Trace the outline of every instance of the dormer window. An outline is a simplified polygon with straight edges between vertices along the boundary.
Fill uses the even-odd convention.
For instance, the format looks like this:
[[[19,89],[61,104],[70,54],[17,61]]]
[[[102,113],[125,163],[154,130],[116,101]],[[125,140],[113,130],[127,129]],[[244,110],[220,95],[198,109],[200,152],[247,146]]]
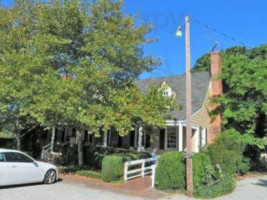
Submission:
[[[166,83],[167,82],[163,82],[162,86],[161,87],[162,91],[163,89],[163,96],[166,97],[171,97],[173,95],[173,91],[172,90]]]

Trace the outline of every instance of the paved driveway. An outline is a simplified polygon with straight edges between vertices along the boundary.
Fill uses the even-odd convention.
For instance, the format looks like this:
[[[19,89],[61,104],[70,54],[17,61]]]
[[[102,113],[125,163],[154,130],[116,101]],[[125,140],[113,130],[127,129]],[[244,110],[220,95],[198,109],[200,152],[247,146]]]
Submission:
[[[237,186],[234,192],[231,193],[227,195],[220,197],[214,199],[219,200],[267,200],[267,175],[260,175],[256,177],[246,178],[237,182]],[[189,198],[185,196],[178,195],[174,195],[169,198],[166,199],[173,200],[192,200],[195,198]]]
[[[94,189],[88,188],[84,186],[68,184],[63,182],[52,185],[37,185],[18,187],[14,188],[2,189],[0,191],[0,199],[3,200],[127,200],[125,199],[134,200],[138,200],[143,198],[132,197],[121,194],[110,192]]]
[[[134,200],[147,199],[182,200],[187,200],[191,199],[181,194],[165,195],[158,195],[156,191],[154,191],[157,195],[148,196],[144,196],[145,191],[140,190],[140,194],[135,193],[133,194],[122,192],[118,190],[114,191],[106,190],[100,188],[92,187],[82,181],[78,181],[72,182],[66,179],[63,181],[57,183],[53,185],[32,185],[6,188],[0,189],[0,200]],[[216,200],[267,200],[267,175],[251,178],[247,178],[238,182],[236,190],[232,193],[226,196],[217,198]],[[148,192],[153,192],[153,190]]]

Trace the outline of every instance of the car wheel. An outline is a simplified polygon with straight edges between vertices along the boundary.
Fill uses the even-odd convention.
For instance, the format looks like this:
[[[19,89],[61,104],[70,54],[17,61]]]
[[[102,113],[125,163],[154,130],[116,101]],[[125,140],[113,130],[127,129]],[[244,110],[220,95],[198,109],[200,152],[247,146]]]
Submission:
[[[56,182],[56,171],[52,169],[50,169],[50,171],[49,169],[45,175],[44,180],[45,185],[46,184],[52,184]]]

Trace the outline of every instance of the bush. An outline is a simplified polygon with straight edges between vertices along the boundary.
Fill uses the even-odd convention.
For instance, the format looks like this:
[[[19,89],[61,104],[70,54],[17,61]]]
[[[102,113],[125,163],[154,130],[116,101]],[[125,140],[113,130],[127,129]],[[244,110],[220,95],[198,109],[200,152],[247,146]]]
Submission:
[[[164,153],[159,159],[158,164],[156,170],[156,177],[155,184],[158,189],[163,190],[175,190],[179,189],[181,190],[185,190],[185,161],[184,156],[182,152],[175,151],[171,151],[171,152]]]
[[[89,166],[92,168],[99,170],[101,170],[102,162],[104,157],[108,155],[114,155],[114,154],[122,156],[124,162],[134,160],[142,159],[151,157],[149,153],[143,152],[135,152],[112,147],[103,147],[92,145],[85,145],[84,148],[84,161],[85,165]]]
[[[216,171],[212,163],[210,156],[205,152],[201,152],[199,153],[195,153],[193,156],[193,177],[194,187],[197,187],[204,184],[208,184],[215,181],[219,176],[219,175]]]
[[[121,156],[115,155],[107,155],[109,156],[105,156],[102,163],[102,179],[106,182],[118,181],[119,180],[123,177],[123,159]]]
[[[86,170],[80,170],[75,173],[81,176],[84,176],[94,178],[101,178],[101,173],[96,171]]]
[[[223,172],[231,175],[232,174],[242,174],[246,173],[249,169],[249,160],[243,156],[243,153],[245,149],[246,145],[242,142],[241,135],[235,131],[233,130],[229,130],[220,134],[217,138],[215,142],[208,147],[208,152],[214,164],[219,164]]]
[[[232,192],[235,188],[235,181],[233,176],[225,176],[225,177],[220,179],[219,182],[213,185],[200,185],[196,188],[194,190],[194,196],[200,198],[213,198]]]

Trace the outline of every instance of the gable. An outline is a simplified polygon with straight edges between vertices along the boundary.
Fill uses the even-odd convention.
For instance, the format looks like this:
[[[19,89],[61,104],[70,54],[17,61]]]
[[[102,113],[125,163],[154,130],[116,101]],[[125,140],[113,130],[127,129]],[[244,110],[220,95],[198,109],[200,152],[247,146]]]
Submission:
[[[153,85],[154,84],[161,84],[165,82],[176,94],[177,96],[177,102],[175,102],[181,106],[181,110],[174,110],[169,113],[167,117],[170,118],[174,118],[178,120],[185,120],[186,118],[186,92],[185,94],[186,79],[185,74],[183,75],[173,76],[160,78],[150,79],[145,79],[136,81],[136,84],[142,93],[146,93],[148,91],[149,87]],[[199,110],[203,105],[208,89],[210,80],[210,76],[209,72],[200,72],[198,73],[193,73],[191,78],[192,82],[192,114]]]

